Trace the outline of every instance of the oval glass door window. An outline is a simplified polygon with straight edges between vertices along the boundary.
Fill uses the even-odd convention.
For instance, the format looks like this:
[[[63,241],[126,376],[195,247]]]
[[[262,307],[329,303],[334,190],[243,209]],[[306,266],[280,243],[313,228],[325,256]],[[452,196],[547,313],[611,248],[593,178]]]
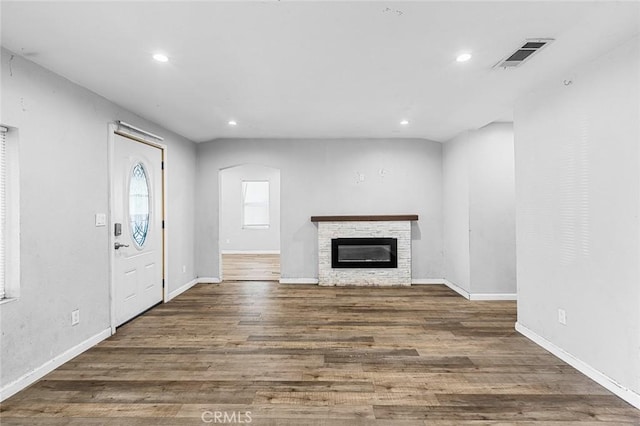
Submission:
[[[132,238],[138,247],[142,249],[147,237],[149,228],[150,204],[149,186],[146,171],[142,163],[138,163],[132,168],[129,190],[129,215]]]

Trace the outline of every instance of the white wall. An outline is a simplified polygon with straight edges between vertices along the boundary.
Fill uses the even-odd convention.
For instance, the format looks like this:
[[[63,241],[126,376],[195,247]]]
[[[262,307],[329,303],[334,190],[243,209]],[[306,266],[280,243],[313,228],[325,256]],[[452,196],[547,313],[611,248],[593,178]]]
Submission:
[[[453,140],[443,144],[443,198],[445,278],[473,295],[498,294],[516,294],[514,148],[513,124],[509,123],[493,123],[478,130],[466,132]]]
[[[469,155],[468,142],[469,136],[466,132],[457,138],[443,144],[443,219],[444,277],[449,281],[467,291],[471,292],[471,285],[469,227]]]
[[[17,301],[0,305],[1,346],[0,382],[5,386],[57,356],[109,328],[109,253],[108,235],[111,227],[94,227],[95,213],[108,213],[108,175],[107,162],[108,122],[121,119],[165,137],[168,148],[168,223],[170,255],[168,285],[171,292],[194,278],[194,230],[193,225],[195,144],[128,112],[91,92],[6,50],[2,50],[2,122],[19,129],[21,212],[21,281],[20,296]],[[81,323],[71,328],[70,314],[73,309],[80,309]],[[188,272],[181,272],[184,264]]]
[[[545,84],[518,102],[515,115],[517,223],[518,323],[552,344],[628,389],[640,394],[640,124],[640,87],[639,40],[635,38],[592,63],[574,69]],[[558,308],[566,309],[567,325],[558,323]],[[562,80],[572,80],[572,84],[564,85]]]
[[[220,171],[220,246],[222,251],[280,251],[280,170],[273,168],[255,164],[247,164],[224,169]],[[242,225],[242,184],[243,180],[264,181],[269,181],[269,213],[270,225],[268,229],[244,229]]]
[[[198,145],[197,188],[197,267],[199,276],[218,276],[218,223],[219,211],[218,180],[219,170],[229,166],[246,163],[261,164],[281,169],[281,274],[283,279],[318,278],[317,226],[310,221],[311,215],[350,214],[419,214],[420,219],[412,228],[413,250],[413,279],[442,278],[442,199],[441,143],[424,140],[381,139],[377,140],[218,140]],[[358,181],[358,172],[364,175],[365,181]]]
[[[471,133],[469,143],[470,152],[469,173],[470,248],[471,294],[516,294],[515,185],[514,132],[512,123],[494,123]]]

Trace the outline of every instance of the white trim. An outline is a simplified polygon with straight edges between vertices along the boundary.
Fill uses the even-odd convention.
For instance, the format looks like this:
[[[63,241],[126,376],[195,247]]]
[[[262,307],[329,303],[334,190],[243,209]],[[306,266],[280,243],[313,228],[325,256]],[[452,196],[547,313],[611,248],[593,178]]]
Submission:
[[[125,122],[118,120],[117,122],[119,126],[135,131],[143,135],[151,137],[160,141],[162,141],[165,139],[161,137],[152,133],[141,129]]]
[[[197,279],[197,283],[199,284],[201,283],[210,284],[214,284],[221,283],[222,281],[220,278],[216,277],[198,277]]]
[[[489,301],[512,300],[517,300],[517,293],[470,293],[465,290],[459,286],[450,281],[445,279],[439,280],[418,280],[421,281],[431,281],[429,282],[421,282],[417,283],[411,282],[414,284],[443,284],[467,299],[473,301]]]
[[[468,292],[457,285],[448,280],[444,279],[444,284],[451,289],[467,299],[470,300],[470,295]]]
[[[18,298],[14,297],[6,297],[1,299],[0,300],[0,305],[2,305],[19,300]]]
[[[169,301],[169,270],[170,266],[169,261],[169,237],[170,225],[168,207],[169,181],[168,178],[169,170],[168,151],[166,145],[158,144],[158,148],[160,148],[163,167],[161,171],[162,183],[162,204],[164,227],[162,228],[163,248],[164,252],[163,265],[164,271],[163,278],[164,282],[163,297],[163,302],[165,303]]]
[[[199,282],[198,279],[194,279],[168,294],[168,298],[164,301],[167,302],[171,300],[177,296],[188,290]]]
[[[221,250],[221,254],[281,254],[280,250]]]
[[[318,281],[319,282],[317,278],[280,278],[279,283],[282,284],[313,284],[311,285],[318,284]]]
[[[108,236],[109,268],[108,272],[109,282],[109,297],[110,319],[110,328],[111,334],[116,334],[115,311],[115,285],[114,278],[115,254],[113,249],[115,241],[113,216],[114,210],[113,184],[115,153],[115,132],[118,128],[117,123],[108,123],[108,216],[107,220],[108,228]]]
[[[220,277],[220,282],[224,279],[222,257],[222,252],[220,248],[222,244],[222,234],[221,230],[222,226],[223,205],[222,182],[222,171],[225,169],[218,169],[217,174],[218,198],[218,218],[217,229],[218,233],[217,244],[218,268],[218,277]]]
[[[614,380],[589,365],[526,327],[517,322],[514,329],[552,354],[570,365],[605,388],[635,407],[640,409],[640,394],[637,393],[621,385]]]
[[[499,301],[503,300],[512,301],[517,300],[517,294],[513,293],[471,293],[469,300],[476,301]]]
[[[436,279],[412,279],[411,284],[414,285],[445,285],[467,299],[474,301],[484,301],[517,300],[517,294],[513,293],[476,293],[478,294],[469,293],[455,284],[445,279],[440,278]],[[280,284],[317,284],[319,280],[312,278],[280,278]]]
[[[6,136],[6,143],[5,147],[7,156],[5,166],[6,166],[5,221],[5,290],[5,300],[14,300],[20,297],[21,291],[21,264],[20,259],[21,247],[20,232],[21,234],[20,193],[20,151],[19,128],[12,127],[7,129]]]
[[[24,375],[12,382],[4,386],[0,390],[0,401],[2,401],[31,385],[60,366],[109,337],[111,336],[111,327],[104,330],[71,348]]]
[[[438,285],[438,284],[442,285],[446,285],[444,279],[440,278],[441,279],[412,279],[411,282],[412,285]]]

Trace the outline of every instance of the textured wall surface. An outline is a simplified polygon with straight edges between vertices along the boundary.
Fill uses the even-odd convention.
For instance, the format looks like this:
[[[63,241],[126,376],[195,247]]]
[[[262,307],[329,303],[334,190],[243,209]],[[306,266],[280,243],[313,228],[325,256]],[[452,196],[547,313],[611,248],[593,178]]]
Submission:
[[[638,118],[640,114],[640,40],[636,38],[599,59],[571,71],[573,83],[565,86],[562,80],[550,81],[517,104],[515,119],[518,319],[519,324],[628,389],[640,394],[640,129]],[[566,313],[566,325],[558,321],[560,308]]]
[[[412,279],[442,279],[442,144],[422,139],[326,140],[271,139],[253,140],[235,139],[200,143],[197,148],[196,233],[198,275],[204,277],[219,277],[220,230],[219,218],[220,200],[218,186],[219,170],[239,164],[260,164],[279,169],[281,178],[281,229],[280,238],[282,279],[318,280],[318,257],[317,224],[311,222],[310,217],[316,215],[360,215],[419,214],[419,220],[411,223],[412,260]]]
[[[128,122],[162,136],[167,147],[167,235],[169,255],[167,285],[170,293],[195,279],[194,256],[194,197],[196,153],[195,144],[110,102],[104,98],[4,49],[2,55],[2,123],[16,128],[18,133],[20,177],[21,265],[20,297],[16,301],[0,306],[1,334],[1,362],[0,381],[3,386],[46,364],[51,360],[110,328],[110,298],[109,259],[113,246],[109,245],[110,226],[95,227],[95,214],[109,212],[108,124],[118,120]],[[80,310],[80,324],[71,327],[71,311]]]

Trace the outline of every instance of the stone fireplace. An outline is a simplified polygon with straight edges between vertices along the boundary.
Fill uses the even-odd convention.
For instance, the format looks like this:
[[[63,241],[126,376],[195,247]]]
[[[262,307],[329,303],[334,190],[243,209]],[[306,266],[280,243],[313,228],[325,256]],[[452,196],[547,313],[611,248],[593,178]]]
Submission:
[[[411,221],[419,220],[417,215],[398,215],[394,216],[314,216],[310,219],[318,224],[319,272],[319,285],[328,286],[409,286],[411,282]]]

